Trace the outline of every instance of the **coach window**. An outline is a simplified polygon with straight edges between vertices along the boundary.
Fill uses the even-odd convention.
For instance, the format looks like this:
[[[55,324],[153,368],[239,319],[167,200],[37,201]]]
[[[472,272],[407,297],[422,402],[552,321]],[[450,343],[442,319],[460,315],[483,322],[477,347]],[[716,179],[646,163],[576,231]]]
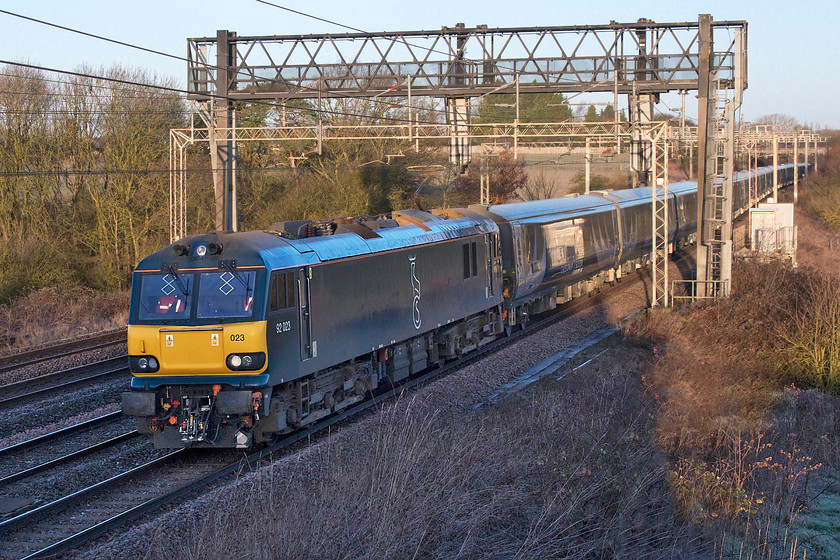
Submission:
[[[295,302],[294,293],[294,277],[293,273],[273,273],[271,278],[270,301],[270,311],[273,312],[293,307]]]

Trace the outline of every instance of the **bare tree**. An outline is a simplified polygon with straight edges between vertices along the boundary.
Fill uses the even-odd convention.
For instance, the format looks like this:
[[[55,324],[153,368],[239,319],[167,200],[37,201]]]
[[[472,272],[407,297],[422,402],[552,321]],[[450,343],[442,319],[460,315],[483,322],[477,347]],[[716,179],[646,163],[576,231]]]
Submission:
[[[555,193],[559,185],[556,179],[547,177],[542,174],[534,176],[529,176],[525,185],[515,192],[515,196],[523,201],[541,200],[556,197]]]
[[[801,128],[801,126],[796,118],[789,115],[778,113],[771,113],[773,114],[764,115],[758,118],[754,122],[753,124],[790,126],[798,128]]]

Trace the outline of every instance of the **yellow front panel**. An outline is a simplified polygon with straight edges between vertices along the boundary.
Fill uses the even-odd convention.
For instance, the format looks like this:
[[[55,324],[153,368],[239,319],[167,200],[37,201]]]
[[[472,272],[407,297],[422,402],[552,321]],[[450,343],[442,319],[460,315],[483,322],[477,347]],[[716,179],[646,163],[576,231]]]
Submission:
[[[256,322],[196,327],[168,327],[145,325],[130,325],[128,331],[128,350],[130,355],[144,355],[155,356],[160,362],[161,366],[159,371],[148,376],[173,375],[197,375],[241,373],[248,374],[255,374],[261,371],[234,372],[226,367],[225,360],[230,353],[266,352],[266,322]]]
[[[224,331],[223,327],[213,329],[190,330],[174,329],[160,329],[159,336],[161,371],[168,374],[181,375],[199,372],[207,374],[220,374],[228,371],[225,365]]]

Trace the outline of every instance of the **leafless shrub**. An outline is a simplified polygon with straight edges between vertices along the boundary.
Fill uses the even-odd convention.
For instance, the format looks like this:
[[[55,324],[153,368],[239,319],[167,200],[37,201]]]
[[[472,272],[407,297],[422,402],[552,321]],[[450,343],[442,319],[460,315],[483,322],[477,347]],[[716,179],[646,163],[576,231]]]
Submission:
[[[526,184],[516,191],[515,196],[522,201],[528,201],[549,199],[555,197],[559,186],[557,180],[553,178],[547,177],[543,174],[537,175],[529,175]]]
[[[795,378],[806,386],[814,386],[833,394],[840,394],[840,277],[817,274],[811,274],[805,278],[803,290],[790,313],[790,319],[778,335],[789,345],[787,350],[794,369]]]
[[[128,314],[128,292],[112,293],[102,293],[78,287],[73,288],[51,287],[37,290],[7,305],[0,305],[0,341],[6,351],[20,349],[125,326]]]
[[[732,297],[714,304],[696,305],[677,312],[656,314],[631,329],[632,333],[655,344],[653,376],[642,381],[659,404],[655,437],[670,461],[668,480],[674,501],[685,517],[710,528],[717,537],[719,557],[799,557],[791,531],[796,519],[815,494],[815,487],[826,465],[836,466],[840,457],[840,399],[813,390],[803,391],[789,384],[792,380],[809,386],[830,387],[828,354],[832,351],[837,280],[827,278],[824,272],[808,269],[794,271],[781,265],[737,264]],[[816,370],[817,374],[810,377],[803,372]]]

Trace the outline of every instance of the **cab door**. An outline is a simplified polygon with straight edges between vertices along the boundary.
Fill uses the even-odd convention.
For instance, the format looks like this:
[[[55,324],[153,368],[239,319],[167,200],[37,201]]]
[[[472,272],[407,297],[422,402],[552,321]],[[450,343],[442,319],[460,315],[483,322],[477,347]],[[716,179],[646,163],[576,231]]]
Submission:
[[[502,261],[499,246],[499,237],[497,233],[489,233],[486,237],[487,265],[487,280],[488,282],[487,297],[492,299],[496,294],[496,284],[501,275],[502,265]]]
[[[524,282],[524,250],[522,233],[521,229],[521,225],[517,223],[511,224],[512,232],[512,239],[514,255],[515,284],[516,288]]]
[[[302,268],[298,270],[297,287],[299,306],[300,342],[300,350],[301,360],[304,361],[317,356],[317,350],[313,345],[312,341],[311,322],[310,295],[310,279],[309,268]]]
[[[288,380],[294,377],[299,365],[299,323],[296,302],[297,270],[273,271],[270,278],[269,302],[267,310],[267,318],[266,330],[268,346],[268,362],[273,372],[283,379]]]

